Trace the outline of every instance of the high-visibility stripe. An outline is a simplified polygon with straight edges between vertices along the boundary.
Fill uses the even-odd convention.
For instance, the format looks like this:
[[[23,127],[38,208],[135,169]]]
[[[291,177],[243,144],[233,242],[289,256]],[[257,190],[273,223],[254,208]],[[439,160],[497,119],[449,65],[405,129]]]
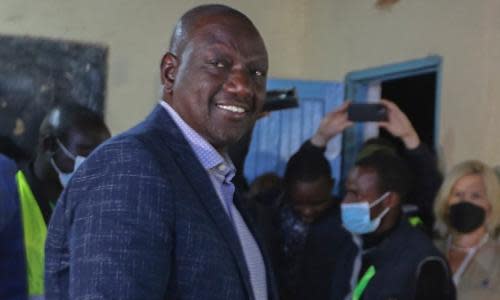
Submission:
[[[419,216],[413,216],[408,219],[410,224],[414,227],[421,226],[425,225],[424,224],[422,220]]]
[[[23,227],[25,248],[27,264],[28,293],[30,297],[36,296],[44,294],[44,247],[47,234],[47,227],[40,209],[36,200],[22,171],[16,172],[16,178],[20,202]]]
[[[376,273],[375,267],[372,264],[367,270],[364,274],[361,279],[356,286],[354,290],[352,300],[357,300],[361,299],[361,297],[369,282],[375,275]]]

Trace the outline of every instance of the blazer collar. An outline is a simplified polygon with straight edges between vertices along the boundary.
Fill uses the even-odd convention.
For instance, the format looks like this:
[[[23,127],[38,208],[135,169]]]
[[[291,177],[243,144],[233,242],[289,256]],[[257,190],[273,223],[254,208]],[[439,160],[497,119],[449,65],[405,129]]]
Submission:
[[[248,295],[253,295],[250,280],[249,272],[247,268],[240,242],[236,232],[219,199],[212,185],[207,172],[199,161],[180,130],[165,109],[158,104],[153,111],[141,125],[147,128],[153,128],[157,135],[153,141],[157,151],[161,153],[165,148],[169,148],[173,153],[172,157],[167,157],[159,155],[160,161],[168,160],[173,158],[189,182],[192,188],[198,196],[198,199],[208,212],[211,217],[226,241],[237,264],[240,274]]]

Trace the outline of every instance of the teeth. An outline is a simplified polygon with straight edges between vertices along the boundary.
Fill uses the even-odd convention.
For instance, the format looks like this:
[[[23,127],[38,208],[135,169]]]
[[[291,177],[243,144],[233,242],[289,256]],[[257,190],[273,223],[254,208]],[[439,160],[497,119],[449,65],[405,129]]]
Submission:
[[[216,105],[220,108],[229,111],[237,113],[244,113],[245,111],[245,109],[241,107],[230,105]]]

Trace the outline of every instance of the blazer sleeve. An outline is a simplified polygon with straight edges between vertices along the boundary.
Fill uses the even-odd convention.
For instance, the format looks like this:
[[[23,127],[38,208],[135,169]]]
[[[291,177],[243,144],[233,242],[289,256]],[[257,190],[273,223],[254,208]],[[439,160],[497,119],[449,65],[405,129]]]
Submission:
[[[164,299],[170,275],[172,260],[174,211],[171,186],[167,174],[161,171],[153,156],[141,146],[135,143],[110,145],[89,159],[72,181],[63,201],[69,204],[70,210],[65,213],[71,221],[68,232],[69,262],[69,299]]]

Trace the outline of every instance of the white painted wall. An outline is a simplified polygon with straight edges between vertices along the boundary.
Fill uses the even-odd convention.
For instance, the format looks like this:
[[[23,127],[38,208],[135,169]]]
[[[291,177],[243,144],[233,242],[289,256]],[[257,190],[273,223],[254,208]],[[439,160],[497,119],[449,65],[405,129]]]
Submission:
[[[441,103],[440,139],[447,166],[468,158],[478,158],[494,164],[500,163],[500,136],[497,121],[500,109],[500,0],[402,0],[390,10],[381,11],[374,8],[374,0],[236,0],[219,2],[228,4],[247,13],[260,30],[269,49],[272,76],[308,79],[342,80],[346,72],[438,54],[444,57]],[[158,63],[167,46],[171,29],[179,16],[192,6],[211,1],[149,0],[86,0],[0,0],[0,33],[30,35],[100,43],[110,46],[106,119],[114,134],[126,129],[145,117],[157,100],[159,93]]]
[[[0,33],[28,35],[100,43],[109,46],[109,63],[106,119],[113,133],[117,133],[128,128],[143,118],[152,108],[159,98],[159,62],[168,45],[170,34],[174,24],[183,12],[198,4],[209,3],[211,1],[125,0],[0,0]],[[224,1],[247,13],[254,22],[261,30],[268,46],[273,63],[272,70],[280,69],[282,74],[299,73],[302,65],[292,63],[296,57],[301,57],[302,49],[295,44],[299,37],[304,35],[304,22],[303,1],[268,1],[264,0],[252,1]]]
[[[306,66],[300,76],[326,79],[331,78],[340,79],[349,71],[420,58],[432,54],[439,54],[444,58],[441,98],[440,135],[443,157],[447,168],[463,159],[478,158],[493,164],[500,164],[500,127],[497,121],[500,111],[500,0],[402,0],[388,11],[375,10],[372,0],[342,1],[321,0],[323,1],[310,1],[311,16],[306,23]]]

